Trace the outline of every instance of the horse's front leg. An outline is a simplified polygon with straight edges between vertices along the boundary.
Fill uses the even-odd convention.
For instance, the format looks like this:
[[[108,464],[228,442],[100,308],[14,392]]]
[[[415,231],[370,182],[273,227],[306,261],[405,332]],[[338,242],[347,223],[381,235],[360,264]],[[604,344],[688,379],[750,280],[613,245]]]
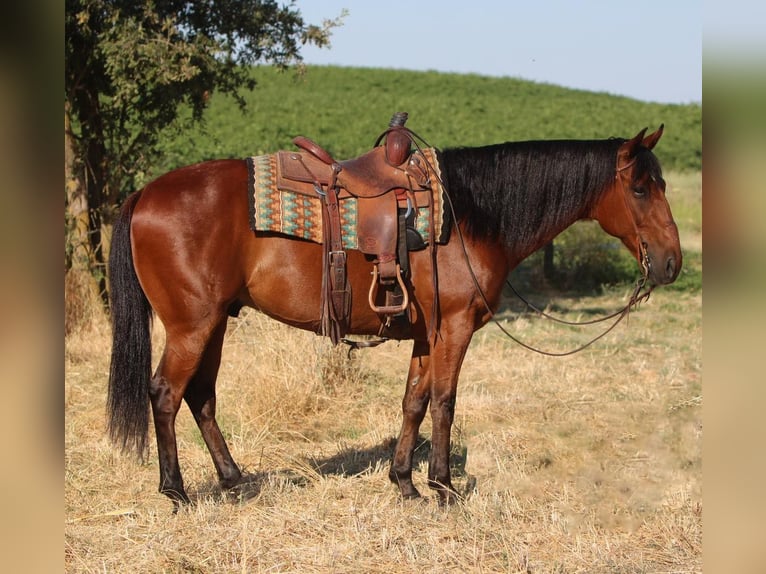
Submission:
[[[423,341],[415,341],[410,364],[402,406],[403,417],[401,430],[389,473],[390,480],[399,486],[402,497],[406,499],[420,497],[419,493],[412,481],[413,454],[417,440],[420,426],[425,415],[429,402],[430,395],[429,344]]]
[[[437,491],[440,504],[451,504],[457,501],[458,495],[451,482],[450,465],[450,452],[451,428],[454,417],[459,372],[471,337],[470,333],[465,336],[450,336],[436,342],[431,351],[431,399],[432,443],[429,461],[428,478],[429,486]]]

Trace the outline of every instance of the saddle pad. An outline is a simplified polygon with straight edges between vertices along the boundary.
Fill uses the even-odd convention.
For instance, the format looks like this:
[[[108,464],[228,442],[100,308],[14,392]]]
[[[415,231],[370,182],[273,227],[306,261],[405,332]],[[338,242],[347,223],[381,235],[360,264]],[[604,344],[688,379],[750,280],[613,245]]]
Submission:
[[[248,174],[249,224],[252,230],[258,232],[274,232],[312,241],[322,243],[322,209],[319,197],[311,197],[278,187],[278,153],[246,158]],[[342,240],[344,249],[358,249],[357,224],[358,201],[364,201],[351,196],[339,200],[341,219]],[[433,202],[436,207],[434,219],[437,243],[447,243],[450,226],[443,224],[446,218],[444,212],[446,202],[443,198],[441,186],[437,184],[438,191],[433,192]],[[416,222],[416,228],[423,238],[427,238],[429,231],[430,207],[419,207]]]

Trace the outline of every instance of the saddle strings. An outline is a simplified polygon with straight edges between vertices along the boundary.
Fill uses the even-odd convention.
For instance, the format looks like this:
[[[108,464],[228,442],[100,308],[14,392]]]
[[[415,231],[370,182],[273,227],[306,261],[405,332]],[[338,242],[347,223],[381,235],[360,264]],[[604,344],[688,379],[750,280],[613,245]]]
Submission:
[[[598,319],[581,322],[572,322],[556,318],[540,310],[521,296],[506,278],[506,283],[521,300],[543,317],[566,325],[585,325],[598,323],[617,317],[613,324],[601,333],[586,343],[574,349],[563,352],[554,352],[542,350],[525,343],[510,333],[496,318],[480,286],[470,261],[462,231],[457,223],[457,218],[452,200],[446,187],[438,172],[430,163],[423,153],[421,147],[416,139],[428,147],[433,147],[423,138],[408,128],[404,128],[408,134],[412,143],[421,154],[429,170],[442,186],[443,193],[447,200],[464,258],[475,288],[490,316],[490,320],[511,340],[526,349],[547,356],[563,357],[582,351],[611,332],[630,312],[635,307],[642,302],[648,300],[653,288],[651,284],[646,292],[641,293],[646,284],[648,271],[646,261],[647,257],[640,238],[638,237],[642,260],[641,263],[642,275],[637,281],[633,292],[627,304],[616,312]],[[624,197],[624,184],[619,178],[622,171],[632,166],[634,162],[630,163],[616,169],[616,178],[620,181]],[[634,213],[628,208],[633,220],[633,225],[637,229]],[[434,297],[434,310],[438,300],[438,294],[435,290]],[[437,336],[440,331],[436,330]]]

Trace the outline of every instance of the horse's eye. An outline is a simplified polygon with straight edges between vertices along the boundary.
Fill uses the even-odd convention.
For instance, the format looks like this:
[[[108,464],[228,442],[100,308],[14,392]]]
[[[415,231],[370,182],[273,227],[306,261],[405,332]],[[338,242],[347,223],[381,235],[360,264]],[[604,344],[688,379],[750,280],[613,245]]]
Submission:
[[[633,192],[636,197],[643,197],[645,196],[647,192],[647,188],[645,186],[641,185],[631,187]]]

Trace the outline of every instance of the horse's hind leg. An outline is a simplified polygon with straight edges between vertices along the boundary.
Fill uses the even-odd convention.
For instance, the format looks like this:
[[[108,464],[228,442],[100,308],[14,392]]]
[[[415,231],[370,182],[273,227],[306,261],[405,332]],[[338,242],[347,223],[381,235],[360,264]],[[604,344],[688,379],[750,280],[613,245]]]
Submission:
[[[233,459],[215,418],[216,408],[215,385],[220,364],[223,339],[226,329],[226,319],[224,319],[214,331],[207,346],[197,371],[187,387],[184,397],[193,415],[210,453],[218,475],[220,483],[223,488],[230,488],[236,485],[241,478],[241,472]]]
[[[160,478],[159,491],[173,500],[175,508],[181,503],[188,503],[189,499],[185,491],[178,460],[175,427],[175,420],[189,377],[188,373],[196,369],[196,357],[181,354],[169,343],[165,349],[154,376],[150,382],[149,393],[153,416],[157,443]]]
[[[185,491],[178,460],[175,421],[181,403],[191,382],[195,378],[203,357],[208,350],[220,345],[226,325],[215,321],[207,326],[198,326],[192,330],[183,330],[176,328],[168,328],[165,349],[154,376],[150,383],[149,394],[153,415],[157,442],[160,477],[159,491],[172,499],[176,507],[181,503],[188,503],[189,499]],[[202,370],[209,373],[209,367],[205,366]]]
[[[403,420],[400,434],[398,439],[389,473],[390,480],[399,486],[402,498],[415,498],[421,496],[412,481],[413,454],[417,440],[420,426],[427,410],[430,394],[429,343],[415,340],[409,371],[407,377],[405,394],[402,403]]]

